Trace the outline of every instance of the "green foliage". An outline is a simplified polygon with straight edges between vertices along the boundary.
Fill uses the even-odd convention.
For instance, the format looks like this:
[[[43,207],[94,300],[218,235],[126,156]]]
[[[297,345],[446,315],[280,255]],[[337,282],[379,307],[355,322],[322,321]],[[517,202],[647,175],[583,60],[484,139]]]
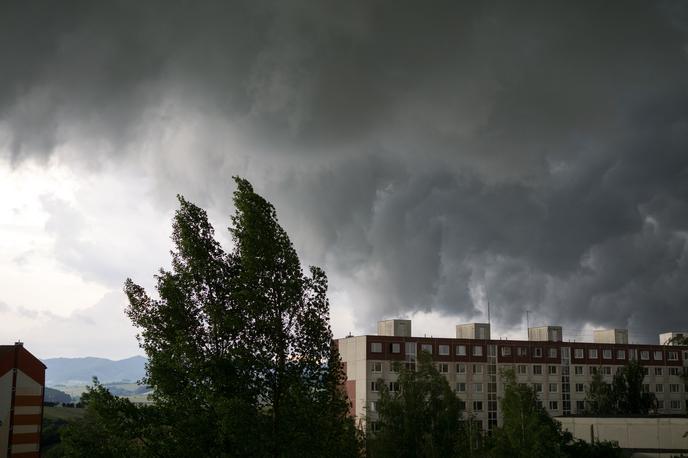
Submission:
[[[172,270],[160,270],[157,276],[157,298],[153,298],[129,278],[124,285],[130,304],[127,314],[140,331],[139,342],[149,358],[144,382],[152,387],[152,406],[138,406],[110,394],[98,383],[84,396],[88,403],[86,419],[70,431],[80,431],[104,443],[108,435],[115,440],[95,456],[209,456],[214,457],[237,456],[357,456],[359,448],[353,420],[348,417],[349,404],[342,387],[345,378],[328,322],[327,278],[322,270],[313,267],[304,276],[297,255],[284,229],[278,224],[274,206],[255,193],[248,181],[235,177],[237,188],[233,198],[236,209],[230,230],[234,240],[234,250],[227,254],[216,240],[205,211],[180,197],[173,228]],[[89,450],[84,438],[71,433],[65,435],[65,450]]]
[[[469,455],[471,451],[471,441],[467,439],[466,426],[462,420],[461,402],[449,385],[445,377],[441,375],[433,365],[429,355],[421,351],[416,371],[399,367],[399,390],[392,392],[384,383],[380,382],[380,399],[378,403],[377,424],[379,430],[375,433],[369,432],[368,450],[371,457],[452,457]]]
[[[654,394],[643,392],[642,385],[644,375],[642,366],[636,361],[631,361],[616,373],[611,384],[605,382],[599,372],[594,375],[591,383],[586,392],[586,413],[590,415],[647,415],[654,406],[656,401]]]
[[[514,372],[510,369],[502,374],[504,385],[504,396],[501,402],[504,421],[503,426],[494,431],[492,440],[489,445],[489,456],[498,457],[531,457],[535,458],[564,457],[621,457],[621,451],[616,444],[606,442],[591,444],[575,439],[568,431],[562,431],[561,424],[550,417],[546,411],[537,402],[537,395],[531,386],[517,383]]]
[[[504,395],[501,404],[504,420],[503,427],[497,430],[494,435],[494,444],[491,455],[499,457],[503,456],[520,457],[552,457],[565,456],[562,450],[563,439],[560,425],[550,417],[547,413],[537,402],[537,395],[531,387],[516,382],[514,373],[511,369],[502,374],[504,384]]]

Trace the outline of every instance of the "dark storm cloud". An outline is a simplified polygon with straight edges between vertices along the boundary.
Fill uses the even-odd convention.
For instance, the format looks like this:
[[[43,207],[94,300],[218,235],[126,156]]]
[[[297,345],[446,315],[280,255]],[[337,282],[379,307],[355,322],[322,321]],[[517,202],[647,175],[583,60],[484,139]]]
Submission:
[[[336,287],[346,287],[360,303],[353,304],[362,325],[377,318],[421,309],[472,316],[481,313],[475,289],[484,289],[502,326],[516,325],[529,308],[547,319],[580,328],[584,323],[641,328],[646,332],[688,326],[682,310],[688,299],[688,68],[688,9],[683,2],[480,2],[472,3],[362,2],[160,2],[63,3],[39,7],[28,2],[4,3],[0,12],[2,71],[0,75],[0,132],[5,132],[10,159],[16,164],[28,158],[47,157],[65,144],[97,145],[74,158],[98,167],[105,159],[142,161],[167,125],[190,129],[192,152],[179,156],[163,148],[154,151],[149,167],[164,193],[184,192],[204,204],[228,209],[227,177],[234,173],[246,174],[276,205],[282,220],[307,260],[324,263]],[[186,127],[192,119],[201,127]]]

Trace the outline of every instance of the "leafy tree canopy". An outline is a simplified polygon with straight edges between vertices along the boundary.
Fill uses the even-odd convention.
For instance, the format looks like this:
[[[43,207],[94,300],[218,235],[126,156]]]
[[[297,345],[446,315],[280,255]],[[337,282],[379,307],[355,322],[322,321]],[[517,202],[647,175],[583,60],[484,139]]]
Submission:
[[[153,387],[153,406],[141,407],[112,396],[98,383],[88,392],[90,419],[66,434],[67,449],[80,450],[79,434],[87,430],[94,438],[117,437],[122,449],[108,449],[98,456],[293,456],[356,456],[359,450],[353,421],[348,416],[348,402],[341,387],[345,379],[337,349],[330,330],[326,274],[314,266],[304,275],[297,255],[284,229],[279,225],[274,207],[257,194],[247,180],[235,177],[234,213],[230,229],[234,244],[232,252],[226,252],[214,237],[214,231],[205,211],[179,196],[179,206],[173,224],[172,268],[156,274],[157,297],[152,297],[141,287],[128,278],[124,288],[130,303],[127,313],[139,331],[139,343],[148,356],[147,374],[143,382]]]

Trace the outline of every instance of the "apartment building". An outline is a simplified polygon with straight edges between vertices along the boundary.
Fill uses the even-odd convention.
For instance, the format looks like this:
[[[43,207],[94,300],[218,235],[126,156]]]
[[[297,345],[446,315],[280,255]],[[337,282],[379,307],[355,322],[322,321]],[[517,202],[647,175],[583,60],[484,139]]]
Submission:
[[[0,457],[15,458],[40,458],[40,440],[43,411],[43,401],[46,366],[28,351],[24,347],[20,341],[12,345],[0,345]]]
[[[606,381],[611,382],[614,374],[630,360],[638,360],[645,370],[644,389],[655,394],[658,400],[658,414],[680,414],[686,412],[687,389],[681,376],[688,365],[688,347],[628,343],[628,332],[623,329],[595,331],[593,342],[563,342],[563,329],[559,326],[536,327],[528,329],[528,340],[495,340],[490,338],[490,326],[486,322],[457,325],[455,338],[413,337],[411,320],[387,320],[378,324],[378,335],[351,336],[337,340],[347,375],[346,390],[352,403],[351,412],[363,423],[369,418],[374,430],[380,383],[384,383],[393,391],[398,389],[396,362],[414,368],[419,352],[424,351],[431,355],[438,370],[444,375],[464,403],[466,412],[474,415],[485,430],[501,423],[499,400],[503,394],[503,386],[499,374],[504,369],[513,369],[519,383],[528,383],[535,389],[543,406],[553,416],[574,415],[583,411],[586,388],[596,372],[600,372]]]

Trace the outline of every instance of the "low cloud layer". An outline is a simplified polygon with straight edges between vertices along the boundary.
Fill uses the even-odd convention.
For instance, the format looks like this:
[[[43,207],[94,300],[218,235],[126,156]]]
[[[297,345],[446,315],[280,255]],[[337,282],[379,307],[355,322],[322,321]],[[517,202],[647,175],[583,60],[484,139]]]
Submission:
[[[70,2],[39,7],[31,2],[5,2],[0,8],[0,56],[6,67],[0,74],[0,155],[16,169],[26,163],[59,161],[87,174],[148,177],[152,190],[139,196],[167,216],[178,192],[210,209],[222,229],[231,210],[231,174],[245,175],[275,205],[305,262],[320,264],[328,271],[334,292],[345,292],[360,329],[370,331],[375,319],[423,311],[480,319],[489,300],[496,323],[504,330],[520,326],[527,309],[542,320],[578,330],[588,325],[627,327],[641,339],[665,329],[688,328],[683,310],[688,300],[688,62],[688,6],[683,2],[504,2],[419,4],[415,2],[237,2],[180,2]],[[89,223],[57,199],[43,201],[52,218],[45,228],[56,236],[56,258],[90,280],[113,286],[128,259],[106,261],[88,253],[109,252],[79,239],[80,226]],[[124,204],[114,214],[128,215]]]

